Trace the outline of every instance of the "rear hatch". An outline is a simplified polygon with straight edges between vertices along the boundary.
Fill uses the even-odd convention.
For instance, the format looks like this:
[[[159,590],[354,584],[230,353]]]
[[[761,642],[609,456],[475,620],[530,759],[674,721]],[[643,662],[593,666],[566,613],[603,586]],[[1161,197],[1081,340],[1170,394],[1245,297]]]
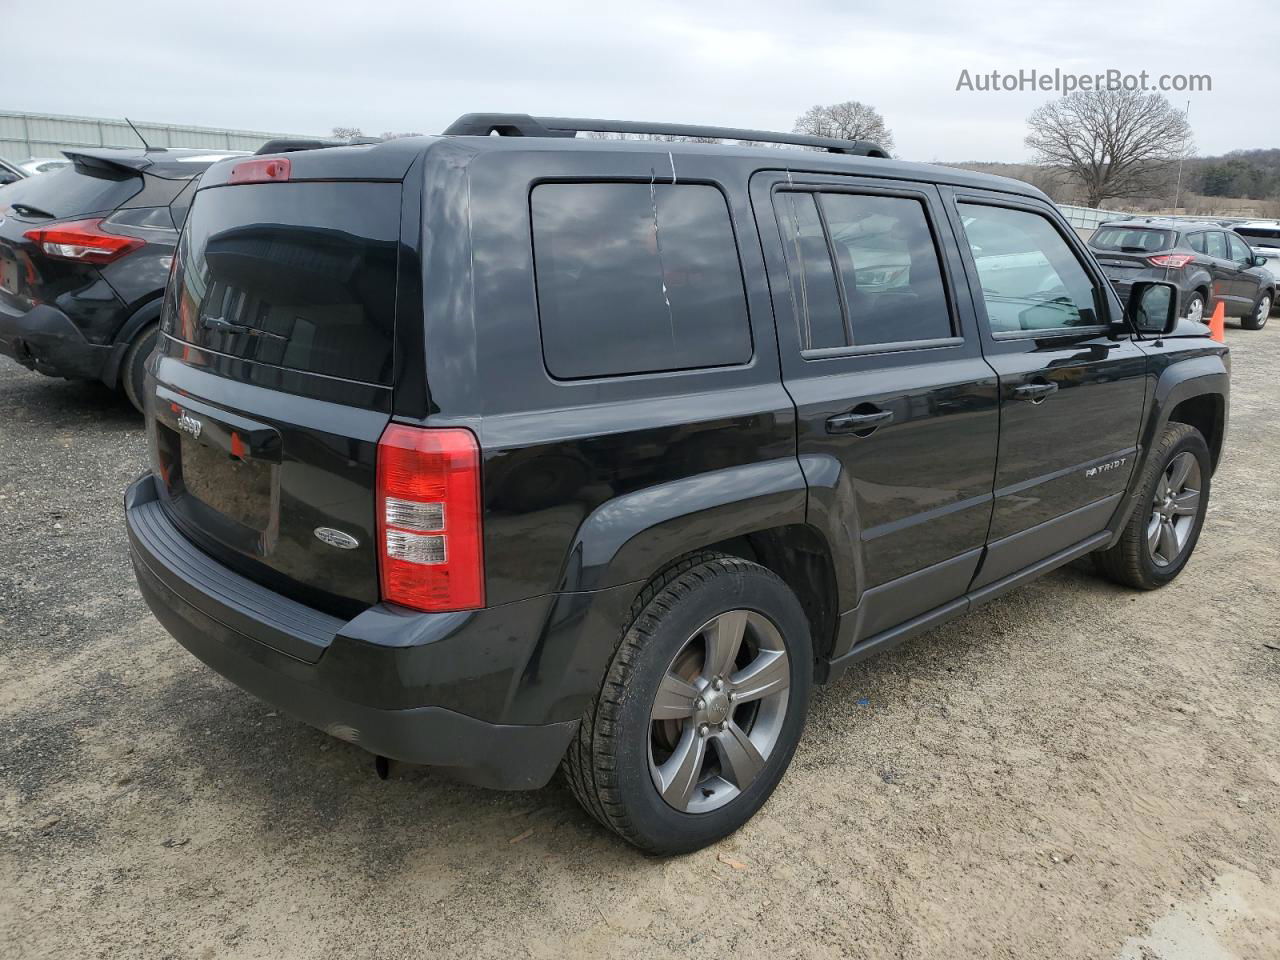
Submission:
[[[337,615],[351,615],[379,599],[374,515],[376,443],[390,417],[402,182],[298,181],[239,183],[200,189],[190,210],[167,290],[149,419],[154,466],[165,509],[182,532],[224,564],[299,601]],[[215,167],[208,180],[223,182]]]
[[[12,314],[23,313],[42,303],[54,304],[63,293],[78,292],[101,281],[99,270],[95,264],[45,256],[39,245],[27,233],[70,221],[80,222],[104,217],[142,191],[144,184],[141,172],[111,165],[79,162],[52,172],[23,179],[0,190],[0,310]],[[104,286],[103,295],[109,299],[114,295]]]
[[[1177,238],[1173,231],[1152,228],[1104,225],[1098,229],[1090,239],[1089,244],[1105,274],[1123,300],[1132,282],[1142,278],[1142,272],[1156,268],[1149,258],[1173,248]]]

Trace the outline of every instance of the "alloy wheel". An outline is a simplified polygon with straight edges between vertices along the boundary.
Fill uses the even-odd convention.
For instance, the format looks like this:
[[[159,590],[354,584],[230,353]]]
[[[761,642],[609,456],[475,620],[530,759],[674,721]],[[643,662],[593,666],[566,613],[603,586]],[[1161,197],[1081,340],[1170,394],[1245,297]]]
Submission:
[[[1199,462],[1191,452],[1183,451],[1172,459],[1157,482],[1147,529],[1147,544],[1156,567],[1165,567],[1175,562],[1181,555],[1195,526],[1201,495],[1201,472]]]
[[[770,620],[758,612],[738,609],[717,615],[686,640],[671,662],[661,682],[650,712],[649,767],[654,786],[668,805],[684,813],[704,813],[724,806],[745,791],[763,770],[778,741],[786,715],[790,684],[790,662],[781,633]]]
[[[1264,296],[1259,303],[1255,315],[1255,321],[1258,327],[1265,325],[1269,316],[1271,309],[1272,301],[1270,296]]]
[[[1188,310],[1187,319],[1197,322],[1203,322],[1204,312],[1204,303],[1200,296],[1196,294],[1192,299],[1188,305]]]

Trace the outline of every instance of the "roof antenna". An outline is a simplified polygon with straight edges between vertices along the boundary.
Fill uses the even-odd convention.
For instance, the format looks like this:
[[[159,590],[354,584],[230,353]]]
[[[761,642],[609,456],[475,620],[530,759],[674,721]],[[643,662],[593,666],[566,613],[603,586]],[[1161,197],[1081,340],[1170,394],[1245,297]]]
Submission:
[[[133,131],[144,144],[144,149],[148,151],[152,149],[133,122],[126,116],[125,119]]]

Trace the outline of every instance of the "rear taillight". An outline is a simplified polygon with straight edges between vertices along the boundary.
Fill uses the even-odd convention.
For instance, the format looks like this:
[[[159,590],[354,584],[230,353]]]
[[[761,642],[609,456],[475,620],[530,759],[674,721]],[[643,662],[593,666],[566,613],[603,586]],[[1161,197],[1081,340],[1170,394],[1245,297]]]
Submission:
[[[287,157],[270,157],[270,156],[243,161],[233,166],[228,177],[228,184],[256,183],[278,181],[289,181],[291,173],[291,160]]]
[[[382,600],[423,611],[436,612],[476,608],[484,605],[484,589],[480,487],[480,451],[475,436],[466,428],[428,429],[392,424],[382,433],[377,449],[377,518]]]
[[[106,233],[100,229],[101,219],[91,219],[64,223],[49,227],[29,230],[24,233],[24,237],[38,246],[45,256],[93,264],[107,264],[145,245],[145,241],[137,237]]]
[[[1165,254],[1148,257],[1148,260],[1153,266],[1180,269],[1184,267],[1194,259],[1194,255],[1182,254]]]

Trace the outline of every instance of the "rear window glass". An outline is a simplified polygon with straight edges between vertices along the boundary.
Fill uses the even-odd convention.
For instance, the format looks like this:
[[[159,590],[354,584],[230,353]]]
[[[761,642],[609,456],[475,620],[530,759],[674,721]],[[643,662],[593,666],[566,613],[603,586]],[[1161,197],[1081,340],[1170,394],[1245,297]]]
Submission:
[[[397,183],[283,183],[219,187],[198,193],[188,216],[165,305],[165,329],[175,337],[216,352],[289,369],[382,384],[391,384],[401,185]]]
[[[143,187],[142,177],[136,174],[118,173],[76,165],[68,166],[19,181],[8,187],[3,195],[3,205],[24,204],[57,218],[61,218],[113,210],[137,194]]]
[[[1098,250],[1121,252],[1148,253],[1167,249],[1173,245],[1173,232],[1138,228],[1101,227],[1090,240],[1090,246]]]
[[[1235,232],[1249,240],[1268,240],[1280,245],[1280,228],[1235,227]]]
[[[740,364],[750,359],[752,349],[741,269],[726,202],[716,187],[693,184],[572,183],[538,185],[531,193],[531,210],[538,301],[546,369],[562,380]]]

